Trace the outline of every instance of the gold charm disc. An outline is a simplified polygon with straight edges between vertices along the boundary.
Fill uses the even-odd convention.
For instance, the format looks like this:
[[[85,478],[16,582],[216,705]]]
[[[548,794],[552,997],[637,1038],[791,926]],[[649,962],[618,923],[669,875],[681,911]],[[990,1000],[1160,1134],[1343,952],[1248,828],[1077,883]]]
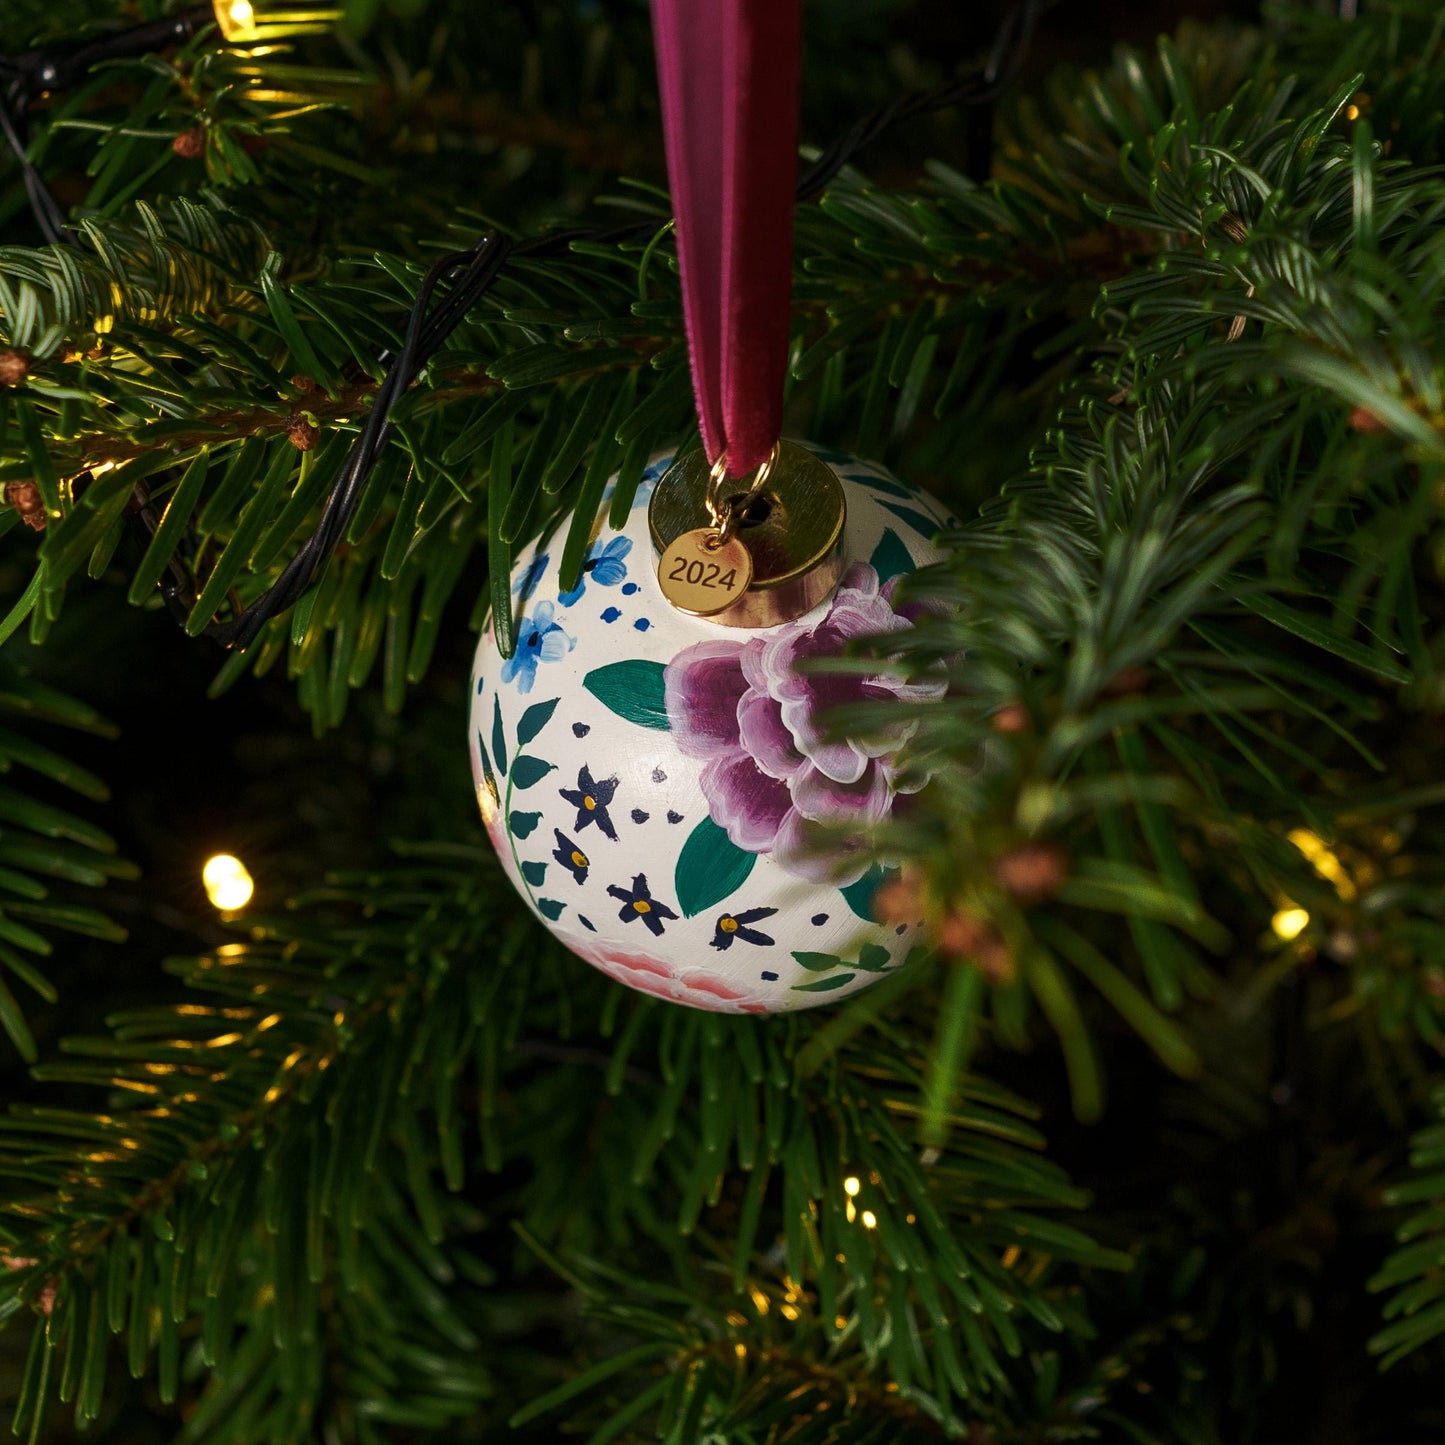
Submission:
[[[665,597],[676,609],[694,616],[708,617],[727,610],[747,589],[753,576],[753,561],[748,549],[736,536],[720,542],[715,528],[704,527],[687,531],[677,536],[664,550],[658,565],[658,581]]]
[[[742,628],[766,628],[800,617],[827,597],[842,576],[846,509],[843,489],[831,467],[802,447],[784,441],[759,493],[750,497],[746,482],[737,482],[735,494],[714,498],[708,459],[697,449],[674,462],[657,484],[649,504],[649,526],[655,551],[668,557],[683,539],[699,530],[715,534],[719,530],[718,503],[736,520],[732,535],[745,544],[751,563],[751,580],[746,591],[725,611],[700,613],[723,625]],[[674,563],[659,569],[664,593],[675,602],[666,577]]]

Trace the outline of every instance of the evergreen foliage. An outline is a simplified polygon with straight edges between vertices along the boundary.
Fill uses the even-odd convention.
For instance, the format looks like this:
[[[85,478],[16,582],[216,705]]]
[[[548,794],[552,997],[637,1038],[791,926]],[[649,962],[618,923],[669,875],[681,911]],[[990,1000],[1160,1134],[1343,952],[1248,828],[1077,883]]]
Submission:
[[[788,430],[891,463],[962,516],[945,562],[910,580],[924,620],[842,667],[945,670],[947,699],[918,707],[908,756],[933,782],[876,842],[930,922],[930,954],[836,1008],[771,1020],[700,1015],[625,993],[539,935],[472,828],[431,798],[392,809],[426,844],[347,839],[348,869],[286,879],[284,900],[166,963],[176,987],[76,893],[134,878],[108,834],[51,799],[57,789],[103,805],[106,785],[38,740],[42,723],[105,734],[86,692],[78,611],[144,609],[139,639],[168,626],[162,581],[189,634],[263,594],[314,531],[434,259],[495,227],[517,237],[583,222],[618,232],[509,261],[392,412],[390,438],[319,584],[216,670],[217,712],[280,671],[327,749],[344,737],[460,738],[453,674],[489,604],[505,626],[511,557],[559,517],[573,575],[611,475],[624,513],[650,455],[692,437],[689,381],[641,4],[348,3],[336,23],[305,19],[274,45],[225,44],[213,26],[166,54],[114,61],[28,111],[31,161],[73,220],[73,246],[37,240],[18,166],[0,167],[0,343],[22,367],[0,390],[5,665],[0,790],[0,969],[67,1014],[66,931],[104,942],[135,978],[103,1030],[41,1049],[5,981],[0,1022],[32,1078],[0,1123],[0,1304],[16,1433],[37,1442],[76,1423],[116,1438],[237,1442],[554,1439],[826,1445],[924,1441],[1236,1440],[1415,1437],[1441,1421],[1445,856],[1440,755],[1445,387],[1445,18],[1426,0],[1363,5],[1357,19],[1279,8],[1253,28],[1193,25],[1093,72],[1038,71],[999,113],[989,179],[972,178],[948,118],[849,169],[798,212]],[[167,11],[161,0],[96,5],[8,0],[0,52],[87,38]],[[816,43],[857,67],[895,22],[938,15],[903,4],[838,6]],[[821,144],[859,102],[810,72],[804,135]],[[430,791],[468,801],[461,741]],[[909,80],[939,80],[927,53],[897,59]],[[836,725],[862,736],[881,719],[858,707]],[[1319,1410],[1285,1393],[1322,1375]]]

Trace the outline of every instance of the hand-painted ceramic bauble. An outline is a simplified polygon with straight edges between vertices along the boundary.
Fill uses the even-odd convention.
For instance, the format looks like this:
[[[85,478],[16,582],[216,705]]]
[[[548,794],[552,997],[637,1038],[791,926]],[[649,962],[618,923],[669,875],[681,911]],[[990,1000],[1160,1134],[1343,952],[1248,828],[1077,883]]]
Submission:
[[[917,940],[918,926],[876,924],[868,906],[885,872],[848,855],[848,824],[860,835],[889,816],[904,788],[893,761],[908,729],[865,745],[824,739],[816,714],[853,699],[927,699],[940,689],[890,678],[809,677],[796,669],[806,659],[840,653],[851,639],[911,626],[892,604],[896,578],[941,555],[930,539],[948,519],[936,502],[870,464],[813,448],[839,478],[847,504],[841,577],[824,599],[793,620],[758,628],[729,626],[680,612],[661,595],[648,519],[648,500],[672,458],[650,464],[621,532],[600,521],[577,586],[559,588],[560,532],[544,537],[520,557],[513,578],[517,642],[513,658],[500,657],[489,623],[476,651],[469,745],[479,805],[502,865],[530,907],[573,953],[633,988],[705,1009],[736,1012],[782,1012],[838,999],[902,965]]]

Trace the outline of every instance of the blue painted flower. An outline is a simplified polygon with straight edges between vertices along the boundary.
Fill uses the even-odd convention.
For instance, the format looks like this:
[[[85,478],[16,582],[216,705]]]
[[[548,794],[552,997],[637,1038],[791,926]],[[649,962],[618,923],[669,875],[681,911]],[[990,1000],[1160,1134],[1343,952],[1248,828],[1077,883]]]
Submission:
[[[632,540],[625,536],[615,536],[604,545],[599,540],[588,551],[576,588],[560,593],[558,600],[564,606],[570,607],[583,595],[589,578],[598,585],[614,586],[622,582],[627,574],[625,559],[632,549]]]
[[[657,483],[672,465],[675,458],[669,453],[649,462],[643,469],[631,502],[630,511],[635,512],[638,508],[647,506]],[[603,499],[604,504],[610,503],[615,491],[615,480],[610,482],[604,490]]]
[[[525,694],[532,689],[539,663],[558,661],[574,648],[577,640],[568,634],[554,620],[555,608],[552,602],[545,600],[538,602],[532,616],[520,619],[514,655],[503,663],[500,676],[503,682],[515,681],[519,692]]]
[[[578,810],[574,831],[580,831],[594,822],[611,841],[617,841],[617,834],[608,809],[618,786],[618,780],[615,776],[599,782],[594,780],[589,767],[585,765],[579,769],[576,789],[559,788],[560,795]]]
[[[631,889],[626,889],[617,885],[609,885],[607,892],[624,904],[618,915],[624,923],[639,918],[655,937],[664,932],[662,919],[675,919],[679,916],[671,908],[651,896],[645,875],[639,874],[634,877]]]
[[[585,882],[590,864],[588,857],[575,843],[558,829],[554,828],[554,833],[558,846],[552,853],[552,857],[570,872],[576,882],[580,885]]]
[[[642,473],[641,481],[638,490],[640,495],[644,490],[649,490],[666,472],[672,464],[675,458],[672,454],[667,454],[647,464]]]
[[[549,553],[536,555],[513,585],[513,595],[525,598],[530,596],[546,570],[549,562]]]
[[[748,926],[775,914],[778,910],[774,908],[755,908],[735,914],[725,913],[716,920],[714,937],[710,946],[725,952],[736,939],[755,945],[772,946],[775,941],[772,937]]]

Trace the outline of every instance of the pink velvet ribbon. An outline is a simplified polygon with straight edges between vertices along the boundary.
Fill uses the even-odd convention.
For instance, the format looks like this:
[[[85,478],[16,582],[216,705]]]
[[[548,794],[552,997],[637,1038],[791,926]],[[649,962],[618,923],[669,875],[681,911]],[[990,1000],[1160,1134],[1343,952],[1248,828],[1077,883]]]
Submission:
[[[790,333],[793,201],[796,179],[802,0],[652,0],[653,23],[694,393],[702,438],[710,463],[726,452],[729,474],[741,477],[764,462],[781,431],[784,380]]]

